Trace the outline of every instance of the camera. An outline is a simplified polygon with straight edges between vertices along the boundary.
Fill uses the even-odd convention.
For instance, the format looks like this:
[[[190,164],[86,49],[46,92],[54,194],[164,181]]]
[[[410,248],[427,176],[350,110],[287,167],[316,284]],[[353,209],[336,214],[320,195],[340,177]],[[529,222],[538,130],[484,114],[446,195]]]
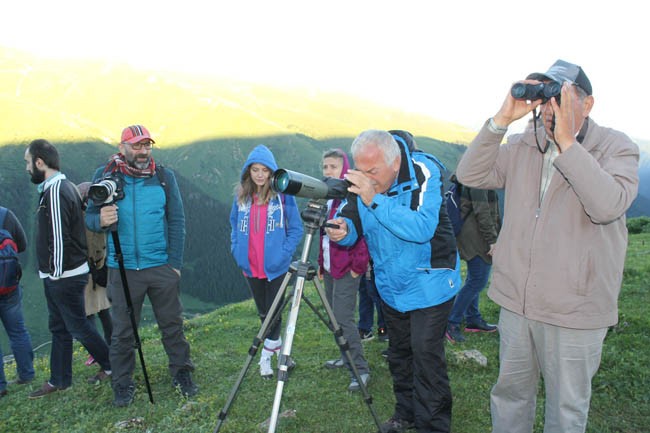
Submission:
[[[271,180],[271,188],[274,192],[315,199],[342,199],[346,197],[348,193],[348,187],[352,184],[348,181],[343,179],[338,179],[327,177],[321,181],[307,175],[284,169],[278,169],[273,174]]]
[[[528,100],[533,101],[541,99],[542,103],[546,103],[551,97],[555,97],[557,103],[560,104],[560,98],[562,85],[554,80],[546,83],[531,84],[529,83],[515,83],[511,89],[511,94],[515,99],[522,100]]]
[[[93,200],[94,203],[98,205],[108,205],[124,198],[123,185],[123,180],[116,176],[110,176],[110,175],[89,187],[88,194],[89,199]]]

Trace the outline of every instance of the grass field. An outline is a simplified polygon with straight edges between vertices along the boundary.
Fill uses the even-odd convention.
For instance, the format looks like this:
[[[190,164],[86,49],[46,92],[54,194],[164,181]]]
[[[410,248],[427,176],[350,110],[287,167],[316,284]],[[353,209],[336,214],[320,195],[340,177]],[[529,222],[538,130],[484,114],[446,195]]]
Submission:
[[[217,417],[247,358],[247,352],[259,325],[252,300],[224,307],[186,322],[186,334],[191,344],[196,368],[195,378],[202,390],[189,402],[171,388],[166,358],[155,327],[142,329],[144,352],[155,401],[154,405],[149,404],[140,368],[136,365],[137,394],[135,404],[122,410],[111,407],[112,394],[109,384],[94,386],[85,384],[85,379],[96,371],[83,365],[86,355],[82,348],[75,346],[74,363],[74,381],[71,389],[39,400],[28,400],[26,395],[47,379],[48,359],[42,356],[36,361],[37,379],[30,385],[9,385],[9,395],[1,400],[0,432],[21,432],[211,432],[217,424]],[[650,234],[631,235],[620,302],[620,323],[609,332],[605,342],[601,367],[593,382],[594,393],[587,432],[593,433],[638,433],[650,431],[650,319],[648,313],[650,270]],[[377,431],[369,411],[360,394],[346,391],[349,380],[347,372],[326,370],[322,366],[326,360],[337,356],[337,349],[327,328],[303,302],[298,320],[292,353],[299,365],[284,386],[280,412],[295,410],[295,416],[281,419],[276,431],[292,433],[367,433]],[[452,430],[457,433],[483,433],[490,432],[489,392],[498,372],[498,335],[470,335],[464,344],[446,347],[454,401]],[[255,358],[220,431],[243,433],[265,431],[258,426],[270,416],[277,383],[259,378]],[[387,345],[374,340],[364,344],[372,372],[369,389],[373,399],[372,405],[382,420],[391,415],[394,402],[387,365],[380,353]],[[456,353],[468,349],[478,349],[488,358],[488,365],[484,368],[474,363],[457,360]],[[497,320],[498,308],[483,295],[480,305],[488,322]],[[535,433],[543,432],[543,396],[540,392]],[[309,300],[318,301],[315,291],[309,283],[305,292]],[[8,379],[13,379],[13,365],[6,367]]]

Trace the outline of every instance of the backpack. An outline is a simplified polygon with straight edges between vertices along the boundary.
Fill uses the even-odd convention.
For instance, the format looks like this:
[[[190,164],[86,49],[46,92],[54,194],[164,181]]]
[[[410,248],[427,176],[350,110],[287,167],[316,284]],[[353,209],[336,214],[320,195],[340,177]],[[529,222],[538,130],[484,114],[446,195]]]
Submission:
[[[460,234],[464,221],[461,212],[461,202],[462,184],[452,181],[450,187],[445,193],[445,200],[446,210],[453,227],[454,235],[457,236]]]
[[[0,206],[0,295],[5,295],[14,291],[18,285],[22,273],[18,258],[17,246],[11,234],[3,228],[6,215],[7,215],[7,209]]]

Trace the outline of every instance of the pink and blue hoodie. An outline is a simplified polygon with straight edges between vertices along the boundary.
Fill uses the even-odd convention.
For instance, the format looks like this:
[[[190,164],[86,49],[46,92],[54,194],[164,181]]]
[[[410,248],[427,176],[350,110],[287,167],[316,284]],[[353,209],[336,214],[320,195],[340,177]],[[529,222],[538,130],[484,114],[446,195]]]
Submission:
[[[292,257],[303,235],[303,226],[299,211],[294,197],[280,194],[275,196],[268,202],[264,238],[264,272],[268,280],[272,280],[288,272]],[[249,260],[249,246],[250,214],[252,203],[250,199],[241,205],[235,196],[230,214],[231,232],[231,252],[237,264],[248,277],[252,276]],[[263,165],[274,171],[278,168],[273,155],[265,145],[258,145],[250,153],[241,171],[241,178],[245,174],[251,164],[258,163]]]
[[[350,270],[360,275],[364,274],[367,269],[369,261],[369,255],[367,246],[363,237],[360,237],[357,242],[350,246],[346,247],[332,241],[329,242],[329,258],[330,266],[329,273],[333,278],[338,279],[346,275]],[[320,237],[318,262],[321,273],[325,271],[323,264],[324,262],[323,253],[323,244],[324,230],[321,229]],[[332,200],[328,215],[328,219],[332,219],[338,210],[342,200],[337,199]],[[342,180],[349,169],[349,161],[346,153],[342,151],[343,157],[343,164],[340,177]]]

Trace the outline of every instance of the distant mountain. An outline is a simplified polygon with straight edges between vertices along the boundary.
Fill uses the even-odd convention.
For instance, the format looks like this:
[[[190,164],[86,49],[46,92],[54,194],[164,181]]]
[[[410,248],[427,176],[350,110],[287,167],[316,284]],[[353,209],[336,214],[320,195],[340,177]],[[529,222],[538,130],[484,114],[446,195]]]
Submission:
[[[21,143],[36,136],[43,136],[58,141],[96,140],[115,145],[123,126],[140,122],[148,127],[161,147],[175,147],[208,139],[255,137],[299,134],[317,139],[336,137],[354,137],[362,130],[370,128],[389,129],[404,128],[419,136],[426,136],[453,143],[468,143],[475,133],[469,129],[420,115],[385,107],[346,95],[320,92],[316,89],[280,89],[227,79],[159,71],[135,70],[125,65],[101,62],[44,59],[0,47],[0,114],[5,125],[12,125],[0,131],[0,144]]]
[[[142,72],[121,66],[89,62],[67,62],[39,59],[13,51],[0,49],[3,78],[0,82],[0,113],[7,128],[0,130],[0,183],[0,202],[14,210],[31,236],[33,232],[33,212],[37,202],[36,192],[24,170],[23,148],[32,138],[45,137],[56,143],[62,158],[62,171],[76,183],[89,180],[94,170],[116,151],[115,144],[123,127],[135,123],[146,124],[156,139],[154,158],[177,173],[186,211],[187,231],[185,262],[182,281],[183,291],[203,300],[218,303],[235,302],[248,296],[248,290],[230,255],[229,218],[233,188],[247,155],[256,144],[263,143],[271,148],[280,166],[320,178],[320,157],[325,148],[336,147],[347,149],[357,133],[370,127],[389,129],[408,129],[417,135],[420,147],[439,156],[448,167],[454,167],[466,147],[445,141],[466,142],[474,135],[471,131],[421,116],[390,109],[341,95],[286,91],[230,81],[160,72]],[[35,271],[34,251],[30,249],[23,261],[26,270]]]

